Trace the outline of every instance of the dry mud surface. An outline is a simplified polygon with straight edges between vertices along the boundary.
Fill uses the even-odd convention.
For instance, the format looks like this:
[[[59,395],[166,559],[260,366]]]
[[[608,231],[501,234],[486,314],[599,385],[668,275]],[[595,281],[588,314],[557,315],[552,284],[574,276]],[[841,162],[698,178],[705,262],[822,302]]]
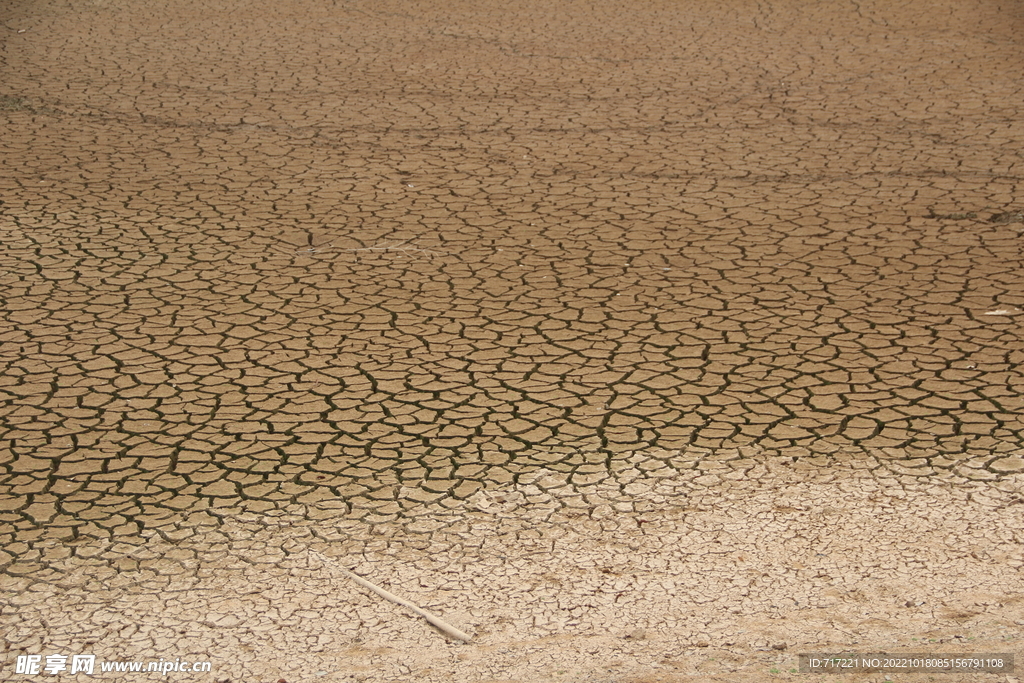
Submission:
[[[800,651],[1013,653],[1024,667],[1024,254],[1024,5],[991,1],[823,2],[512,2],[0,0],[0,680],[572,682],[737,681],[1019,681],[1017,674],[799,674]],[[18,655],[95,654],[100,661],[209,660],[211,673],[15,674]],[[419,617],[351,582],[348,568],[474,635],[469,644],[449,640]]]

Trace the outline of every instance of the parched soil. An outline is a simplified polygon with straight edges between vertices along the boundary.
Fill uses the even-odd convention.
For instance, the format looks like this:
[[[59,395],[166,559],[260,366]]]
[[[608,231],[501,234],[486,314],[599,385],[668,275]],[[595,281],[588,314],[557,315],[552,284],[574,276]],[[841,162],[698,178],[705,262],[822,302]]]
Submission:
[[[1021,681],[1021,673],[799,673],[801,652],[1023,655],[1024,568],[1024,5],[973,0],[790,2],[616,1],[172,0],[0,1],[0,679],[326,683],[352,681],[637,683],[719,681]],[[16,674],[18,657],[84,654],[102,661],[210,661],[211,672]],[[350,569],[473,636],[462,643],[346,577]]]

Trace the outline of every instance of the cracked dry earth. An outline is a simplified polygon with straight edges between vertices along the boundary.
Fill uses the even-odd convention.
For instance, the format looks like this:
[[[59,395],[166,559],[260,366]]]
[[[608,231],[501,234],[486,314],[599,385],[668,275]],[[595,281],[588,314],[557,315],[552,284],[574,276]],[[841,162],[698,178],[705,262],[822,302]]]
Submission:
[[[795,674],[800,651],[1022,653],[1024,538],[1024,118],[1024,9],[1020,4],[965,0],[888,2],[432,1],[0,0],[0,368],[0,619],[2,680],[160,680],[155,674],[15,674],[18,654],[95,654],[99,660],[209,660],[211,673],[169,673],[165,681],[520,681],[525,682],[878,681],[884,674]],[[471,643],[451,642],[421,619],[355,584],[336,568],[346,567],[473,634]],[[1016,681],[1021,674],[893,674],[889,680]]]

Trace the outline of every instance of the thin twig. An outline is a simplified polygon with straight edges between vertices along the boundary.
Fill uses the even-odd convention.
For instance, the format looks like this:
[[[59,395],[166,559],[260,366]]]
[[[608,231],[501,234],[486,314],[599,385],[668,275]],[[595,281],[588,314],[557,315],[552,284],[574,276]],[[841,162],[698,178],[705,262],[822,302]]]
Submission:
[[[341,566],[320,553],[311,549],[309,553],[317,558],[323,563],[337,570],[348,578],[362,586],[371,590],[386,599],[410,609],[450,637],[467,642],[471,641],[471,636],[415,605],[366,580]]]
[[[341,251],[354,252],[375,252],[380,251],[384,252],[391,251],[395,251],[405,255],[416,253],[438,254],[435,251],[411,246],[404,246],[409,240],[405,240],[389,246],[385,240],[379,244],[368,247],[345,249]]]

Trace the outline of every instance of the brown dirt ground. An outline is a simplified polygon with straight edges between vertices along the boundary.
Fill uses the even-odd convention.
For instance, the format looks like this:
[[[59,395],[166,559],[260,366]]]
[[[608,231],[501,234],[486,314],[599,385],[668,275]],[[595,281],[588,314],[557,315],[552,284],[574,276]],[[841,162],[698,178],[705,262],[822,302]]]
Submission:
[[[1021,653],[1024,618],[1024,144],[1024,4],[974,0],[531,2],[140,0],[0,1],[0,679],[59,680],[13,673],[19,654],[95,654],[100,660],[207,660],[212,673],[169,673],[168,680],[321,682],[410,680],[458,682],[934,681],[1018,683],[1022,674],[798,674],[799,652]],[[355,585],[338,568],[350,568],[474,635],[470,643],[452,642],[409,611]]]

